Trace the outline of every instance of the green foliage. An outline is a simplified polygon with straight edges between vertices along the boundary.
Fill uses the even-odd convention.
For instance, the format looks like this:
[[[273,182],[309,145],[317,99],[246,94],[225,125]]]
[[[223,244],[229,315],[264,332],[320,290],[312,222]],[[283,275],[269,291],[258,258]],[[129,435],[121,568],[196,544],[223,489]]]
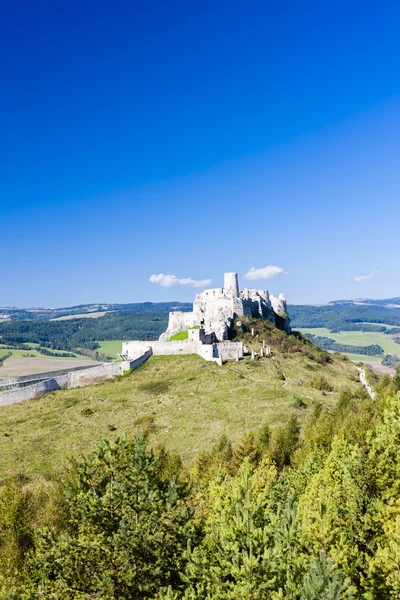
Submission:
[[[300,427],[297,418],[293,415],[285,426],[277,429],[272,436],[269,448],[269,453],[272,459],[279,468],[289,465],[292,457],[299,444],[300,432]]]
[[[0,367],[4,365],[3,364],[6,360],[12,356],[12,352],[7,352],[7,353],[0,357]]]
[[[400,597],[400,391],[396,392],[400,379],[381,377],[375,402],[352,385],[341,390],[335,407],[316,404],[301,437],[299,424],[293,415],[283,425],[270,427],[266,422],[256,431],[246,431],[235,445],[224,434],[210,450],[200,453],[191,468],[183,472],[180,457],[159,447],[156,453],[145,445],[155,427],[152,413],[137,417],[135,427],[145,429],[133,438],[122,437],[103,441],[89,454],[73,460],[68,473],[63,475],[51,502],[46,488],[34,488],[22,477],[8,481],[0,490],[0,599],[25,600],[41,596],[61,600],[75,599],[230,600],[386,600]]]
[[[255,471],[247,457],[234,479],[228,479],[220,486],[216,481],[210,488],[210,511],[204,526],[204,539],[195,549],[189,549],[186,575],[187,587],[187,598],[224,600],[229,599],[261,599],[282,588],[288,591],[294,586],[300,572],[301,561],[296,551],[295,505],[291,502],[275,511],[271,506],[270,492],[277,478],[277,471],[270,462],[263,462]]]
[[[341,331],[351,330],[366,331],[376,331],[376,328],[371,329],[370,324],[385,324],[395,326],[400,326],[400,319],[399,310],[392,308],[387,308],[388,301],[382,301],[381,305],[377,304],[372,301],[370,305],[365,305],[346,303],[334,303],[330,305],[317,306],[297,305],[290,305],[288,310],[291,318],[292,327],[297,328],[313,327],[314,328],[325,327],[330,330]]]
[[[321,552],[318,557],[314,558],[311,564],[310,573],[305,576],[303,586],[301,592],[301,600],[342,600],[354,598],[353,592],[349,589],[348,584],[345,580],[341,571],[334,567],[325,554]]]
[[[189,535],[190,514],[185,500],[187,492],[175,475],[166,480],[161,472],[162,461],[147,449],[143,435],[136,435],[133,440],[118,438],[113,442],[105,440],[88,456],[74,462],[64,496],[65,508],[63,533],[58,533],[46,528],[36,533],[35,552],[31,554],[28,565],[32,594],[50,594],[56,598],[100,597],[104,600],[115,598],[152,598],[160,587],[179,584],[179,572],[183,565],[181,556]]]
[[[367,490],[367,479],[362,451],[356,446],[352,446],[347,442],[336,439],[333,443],[331,451],[324,462],[322,468],[317,471],[309,481],[304,494],[299,502],[299,518],[301,522],[301,531],[303,544],[316,556],[321,550],[326,553],[333,559],[334,563],[342,567],[346,575],[356,579],[358,571],[362,563],[360,550],[365,542],[363,522]]]
[[[97,318],[80,318],[58,321],[43,320],[53,318],[54,314],[46,315],[39,320],[32,320],[33,313],[24,313],[19,316],[28,320],[13,320],[0,323],[0,337],[4,342],[13,344],[36,343],[43,347],[51,348],[57,350],[70,350],[78,348],[84,348],[91,351],[96,351],[99,347],[98,341],[105,340],[120,340],[157,338],[167,327],[169,311],[178,303],[144,303],[140,304],[109,306],[114,311]],[[188,310],[191,306],[183,303],[182,310]]]
[[[400,361],[400,360],[397,355],[393,355],[387,354],[383,356],[381,365],[393,368],[397,367],[396,366]]]
[[[313,376],[310,383],[310,386],[317,390],[329,392],[333,391],[333,387],[324,375],[320,373],[318,373]]]

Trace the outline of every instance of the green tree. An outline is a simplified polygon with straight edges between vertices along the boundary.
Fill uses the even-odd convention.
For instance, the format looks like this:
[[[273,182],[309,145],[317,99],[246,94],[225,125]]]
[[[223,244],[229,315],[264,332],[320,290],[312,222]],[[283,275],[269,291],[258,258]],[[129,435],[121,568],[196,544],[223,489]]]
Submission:
[[[342,600],[354,598],[353,594],[349,588],[348,583],[346,582],[342,572],[334,567],[325,554],[321,552],[318,557],[314,557],[311,565],[309,574],[304,577],[304,581],[300,596],[300,600]]]
[[[377,425],[375,432],[371,432],[370,439],[370,448],[368,463],[373,496],[369,514],[372,532],[366,586],[369,591],[371,598],[379,598],[383,600],[400,597],[400,481],[399,477],[400,469],[400,392],[387,399],[382,421]]]
[[[293,414],[290,418],[286,425],[280,428],[272,434],[269,451],[271,457],[279,468],[289,465],[292,457],[299,444],[300,428],[297,418]]]
[[[299,522],[304,546],[310,554],[316,556],[321,550],[332,559],[334,563],[344,570],[346,576],[357,582],[363,563],[363,550],[365,542],[364,519],[367,501],[367,478],[364,458],[358,445],[353,446],[346,441],[335,439],[332,444],[332,449],[321,468],[311,478],[299,502]]]
[[[246,458],[235,477],[227,479],[222,486],[216,483],[211,485],[210,500],[211,507],[204,529],[204,538],[200,544],[188,553],[189,557],[186,574],[188,587],[184,598],[202,600],[262,600],[279,596],[271,595],[283,588],[288,592],[295,588],[299,575],[301,562],[297,554],[296,505],[290,500],[276,509],[270,506],[270,492],[277,479],[276,469],[267,459],[256,469],[251,465],[250,458]]]
[[[162,468],[165,463],[165,455],[160,459],[146,447],[145,437],[138,434],[131,440],[122,437],[112,441],[103,440],[92,454],[75,462],[65,494],[65,530],[59,535],[46,529],[37,535],[35,553],[30,559],[29,572],[35,594],[47,594],[56,599],[100,597],[104,600],[115,599],[151,598],[160,589],[169,585],[176,587],[179,583],[179,572],[182,568],[182,556],[189,535],[190,517],[186,501],[187,491],[174,476],[165,478]]]

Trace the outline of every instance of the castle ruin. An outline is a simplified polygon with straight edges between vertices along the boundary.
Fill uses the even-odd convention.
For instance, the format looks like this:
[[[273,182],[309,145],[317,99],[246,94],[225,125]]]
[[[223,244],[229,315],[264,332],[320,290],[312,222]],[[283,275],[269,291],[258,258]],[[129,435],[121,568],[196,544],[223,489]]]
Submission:
[[[281,294],[277,298],[266,290],[246,289],[239,291],[238,274],[229,272],[224,274],[224,288],[207,289],[195,296],[192,312],[170,312],[169,317],[168,329],[160,337],[160,341],[166,341],[175,334],[193,327],[198,326],[208,335],[214,336],[214,341],[220,342],[229,339],[234,319],[240,316],[259,317],[269,320],[279,329],[290,332],[290,320],[288,316],[286,298]]]
[[[145,350],[150,348],[153,355],[199,354],[203,359],[217,361],[241,359],[246,351],[242,342],[229,341],[235,319],[241,316],[258,317],[268,320],[280,329],[290,333],[290,320],[287,313],[287,306],[285,298],[282,294],[277,298],[265,290],[239,290],[237,273],[225,273],[223,288],[208,289],[196,295],[192,312],[170,312],[167,330],[160,337],[158,341],[132,341],[123,343],[121,357],[125,360],[131,360],[141,355]],[[170,341],[171,336],[187,331],[187,339]]]

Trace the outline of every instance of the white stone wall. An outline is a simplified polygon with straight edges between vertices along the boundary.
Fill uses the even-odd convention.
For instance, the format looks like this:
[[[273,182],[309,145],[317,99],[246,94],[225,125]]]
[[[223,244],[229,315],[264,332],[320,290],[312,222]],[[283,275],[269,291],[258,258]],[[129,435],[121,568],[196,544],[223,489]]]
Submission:
[[[224,360],[234,360],[238,357],[239,359],[243,358],[244,354],[243,342],[223,342],[213,345],[216,347],[214,353],[216,349],[216,356],[220,356]]]
[[[160,341],[168,341],[170,337],[180,332],[199,324],[197,316],[194,312],[180,312],[176,311],[169,313],[169,320],[168,327],[165,333],[160,336]]]
[[[33,385],[6,392],[0,393],[0,406],[5,406],[10,405],[34,398],[49,392],[61,389],[59,384],[55,379],[51,379]]]
[[[185,340],[183,341],[170,341],[172,342],[156,341],[144,342],[138,341],[124,342],[122,348],[122,356],[131,359],[136,357],[146,350],[150,348],[153,355],[157,356],[160,355],[172,355],[197,354],[198,348],[201,343],[194,341]]]
[[[215,360],[214,353],[214,345],[206,345],[200,344],[197,352],[200,357],[207,361],[211,361]]]
[[[0,406],[5,406],[35,398],[46,393],[57,390],[84,386],[104,381],[110,379],[127,371],[136,369],[144,363],[151,355],[151,349],[147,347],[142,354],[131,361],[126,361],[119,363],[105,363],[97,367],[93,367],[79,371],[73,371],[66,374],[56,376],[52,378],[33,385],[18,388],[12,391],[0,393]]]

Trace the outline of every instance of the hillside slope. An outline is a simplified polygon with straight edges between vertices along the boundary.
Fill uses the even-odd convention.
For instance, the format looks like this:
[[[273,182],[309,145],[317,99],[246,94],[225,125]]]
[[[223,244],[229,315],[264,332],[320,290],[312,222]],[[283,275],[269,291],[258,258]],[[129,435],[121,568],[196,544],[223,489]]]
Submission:
[[[307,342],[287,337],[275,330],[269,332],[277,345],[272,358],[253,361],[249,358],[238,363],[230,361],[220,367],[214,363],[207,363],[197,356],[165,357],[153,357],[142,367],[130,374],[116,380],[84,388],[58,391],[34,400],[1,409],[0,432],[0,478],[13,472],[28,475],[44,474],[59,468],[68,456],[88,449],[102,437],[117,432],[134,432],[138,426],[145,427],[150,433],[150,442],[154,445],[164,444],[168,450],[178,452],[185,461],[190,461],[200,450],[209,448],[225,433],[234,443],[247,431],[253,431],[265,422],[273,428],[286,422],[293,413],[302,423],[319,402],[329,407],[335,404],[342,389],[346,387],[360,393],[361,388],[355,368],[350,363],[334,356],[331,363],[321,365],[318,361],[327,355]],[[321,375],[332,391],[318,390]],[[261,344],[247,335],[247,344]],[[291,342],[289,350],[277,346]]]

